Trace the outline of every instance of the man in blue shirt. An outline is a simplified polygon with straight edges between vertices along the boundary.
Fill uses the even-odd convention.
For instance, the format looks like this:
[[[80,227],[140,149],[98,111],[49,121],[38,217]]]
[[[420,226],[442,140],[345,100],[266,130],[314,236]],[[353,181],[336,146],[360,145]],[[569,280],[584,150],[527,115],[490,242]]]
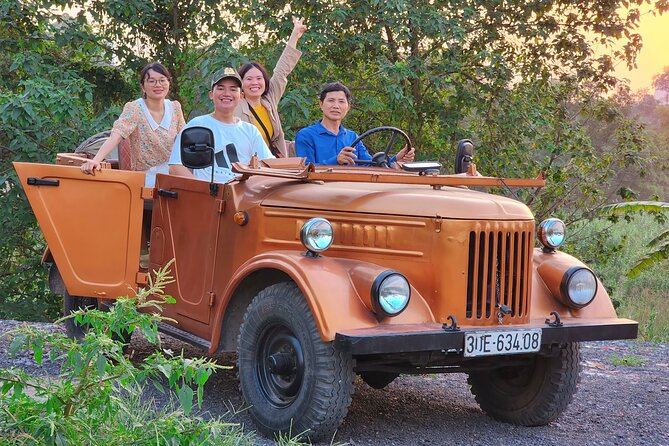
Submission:
[[[356,159],[363,160],[373,159],[361,141],[354,147],[349,146],[358,136],[355,132],[344,127],[342,122],[349,110],[351,94],[349,88],[338,82],[326,85],[320,93],[320,107],[323,113],[323,118],[314,124],[302,129],[297,133],[295,142],[296,156],[305,157],[307,163],[311,162],[317,165],[354,165]],[[397,162],[409,162],[414,160],[414,149],[403,148],[395,157],[391,158],[391,165],[397,166]]]

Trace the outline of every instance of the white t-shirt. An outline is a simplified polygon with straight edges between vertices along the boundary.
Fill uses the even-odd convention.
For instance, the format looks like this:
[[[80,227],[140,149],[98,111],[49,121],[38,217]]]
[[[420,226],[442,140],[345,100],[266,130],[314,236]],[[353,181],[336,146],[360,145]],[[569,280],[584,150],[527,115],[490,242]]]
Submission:
[[[195,126],[201,126],[211,129],[214,135],[215,157],[214,181],[218,183],[224,183],[237,176],[230,169],[232,162],[248,163],[253,155],[257,153],[258,159],[274,158],[257,128],[252,124],[240,120],[233,124],[227,124],[215,119],[210,115],[205,115],[194,118],[186,124],[182,130]],[[173,165],[182,165],[180,148],[181,140],[181,131],[176,137],[168,164]],[[211,167],[201,169],[194,169],[193,173],[196,178],[211,181]],[[234,154],[229,154],[225,147],[234,143],[237,160],[234,159]]]

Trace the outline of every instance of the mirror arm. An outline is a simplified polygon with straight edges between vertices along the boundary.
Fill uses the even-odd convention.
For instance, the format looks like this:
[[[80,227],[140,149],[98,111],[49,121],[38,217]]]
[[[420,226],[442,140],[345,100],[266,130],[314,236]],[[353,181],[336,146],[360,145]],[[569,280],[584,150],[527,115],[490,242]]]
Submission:
[[[217,196],[218,194],[219,185],[218,184],[214,182],[214,178],[215,162],[213,155],[212,158],[212,162],[211,167],[212,171],[211,172],[210,193],[211,196]],[[212,150],[211,148],[212,152],[214,152],[213,148]]]

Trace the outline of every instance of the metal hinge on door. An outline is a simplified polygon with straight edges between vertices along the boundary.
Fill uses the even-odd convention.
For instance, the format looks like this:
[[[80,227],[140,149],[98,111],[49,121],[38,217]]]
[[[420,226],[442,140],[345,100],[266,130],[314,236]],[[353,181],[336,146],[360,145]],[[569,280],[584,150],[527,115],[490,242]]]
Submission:
[[[225,211],[226,203],[224,200],[220,200],[218,206],[218,212],[219,214],[223,214]]]
[[[438,215],[437,216],[434,220],[435,222],[435,232],[440,233],[441,231],[442,221],[442,217]]]
[[[211,292],[209,294],[209,306],[212,307],[213,307],[215,303],[215,299],[216,297],[215,293]]]

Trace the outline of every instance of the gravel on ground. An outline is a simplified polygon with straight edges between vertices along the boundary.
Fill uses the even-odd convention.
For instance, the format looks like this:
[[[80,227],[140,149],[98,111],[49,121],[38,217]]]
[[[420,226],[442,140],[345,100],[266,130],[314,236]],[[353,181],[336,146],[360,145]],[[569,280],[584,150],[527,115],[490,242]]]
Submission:
[[[355,394],[347,416],[333,440],[333,444],[401,446],[408,445],[564,445],[583,444],[594,445],[650,445],[669,446],[669,345],[634,341],[583,342],[581,381],[573,401],[557,421],[541,427],[524,427],[498,422],[486,416],[479,408],[469,390],[465,374],[401,376],[383,390],[372,389],[360,380],[356,380]],[[233,354],[216,355],[219,364],[231,366],[215,374],[207,384],[202,411],[213,416],[227,415],[229,420],[242,424],[246,430],[253,430],[253,425],[240,397]],[[45,363],[41,368],[36,365],[30,352],[22,352],[12,359],[8,353],[9,339],[1,335],[21,324],[15,321],[0,321],[0,368],[18,366],[37,375],[54,375],[58,373],[58,364]],[[163,335],[163,346],[177,352],[183,350],[186,355],[203,356],[203,352],[172,338]],[[134,361],[139,362],[151,352],[151,346],[142,338],[134,337],[130,350]],[[40,324],[43,329],[65,331],[61,325]],[[274,445],[273,441],[258,436],[257,445]]]

